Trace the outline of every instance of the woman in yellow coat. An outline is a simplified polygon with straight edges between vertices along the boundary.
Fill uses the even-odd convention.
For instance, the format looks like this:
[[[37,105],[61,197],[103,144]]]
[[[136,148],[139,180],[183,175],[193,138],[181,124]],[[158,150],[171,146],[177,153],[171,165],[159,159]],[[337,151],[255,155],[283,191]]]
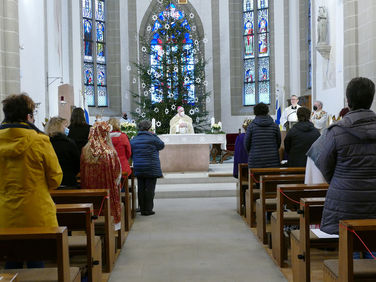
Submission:
[[[35,105],[31,98],[24,94],[12,95],[2,101],[5,118],[0,127],[0,228],[17,227],[57,227],[56,208],[48,190],[57,188],[60,184],[62,179],[62,172],[57,157],[48,137],[39,131],[33,124],[34,120],[33,115]]]

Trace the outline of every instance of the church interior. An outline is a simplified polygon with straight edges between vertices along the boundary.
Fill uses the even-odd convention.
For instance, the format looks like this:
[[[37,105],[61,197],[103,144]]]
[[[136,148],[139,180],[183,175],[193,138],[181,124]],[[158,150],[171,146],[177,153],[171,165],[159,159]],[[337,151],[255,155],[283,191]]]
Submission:
[[[0,280],[5,281],[370,281],[376,281],[376,191],[376,103],[374,97],[376,78],[376,1],[370,0],[0,0],[0,185]],[[28,108],[20,120],[13,117],[23,113],[25,100]],[[68,169],[75,180],[68,184]]]

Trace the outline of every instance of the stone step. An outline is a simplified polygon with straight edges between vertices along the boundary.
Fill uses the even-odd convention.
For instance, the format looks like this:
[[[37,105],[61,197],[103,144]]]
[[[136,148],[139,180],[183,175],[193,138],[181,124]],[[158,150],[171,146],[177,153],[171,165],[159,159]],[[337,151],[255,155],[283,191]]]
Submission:
[[[211,197],[234,197],[236,194],[236,183],[201,183],[177,184],[157,184],[155,198],[188,198]]]

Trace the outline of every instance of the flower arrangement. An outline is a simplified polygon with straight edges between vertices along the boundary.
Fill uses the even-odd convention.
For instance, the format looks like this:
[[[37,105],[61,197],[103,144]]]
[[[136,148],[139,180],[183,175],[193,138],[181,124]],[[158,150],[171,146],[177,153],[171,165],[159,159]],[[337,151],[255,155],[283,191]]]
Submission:
[[[135,123],[133,122],[125,122],[121,123],[121,131],[127,135],[130,140],[135,136],[137,135],[137,128]]]
[[[223,134],[224,132],[222,130],[222,123],[220,122],[216,123],[213,123],[211,126],[211,133],[218,134]]]

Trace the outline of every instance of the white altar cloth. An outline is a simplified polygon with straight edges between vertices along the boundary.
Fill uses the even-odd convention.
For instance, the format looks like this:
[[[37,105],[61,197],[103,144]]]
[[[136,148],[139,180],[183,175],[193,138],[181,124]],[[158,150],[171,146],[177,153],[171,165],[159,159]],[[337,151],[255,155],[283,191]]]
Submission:
[[[221,144],[225,149],[226,143],[226,134],[220,134],[165,134],[157,136],[165,143],[165,148],[160,153],[160,157],[162,172],[179,172],[202,171],[208,171],[210,158],[210,145],[215,144]]]

